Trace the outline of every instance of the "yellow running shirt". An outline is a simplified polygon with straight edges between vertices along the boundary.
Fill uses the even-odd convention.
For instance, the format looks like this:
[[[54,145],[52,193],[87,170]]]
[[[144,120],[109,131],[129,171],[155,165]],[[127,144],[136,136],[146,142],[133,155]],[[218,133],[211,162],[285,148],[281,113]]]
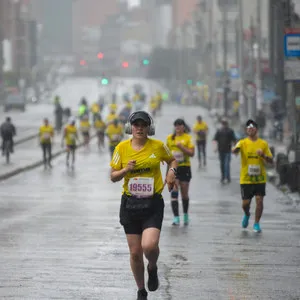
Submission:
[[[206,139],[206,138],[208,127],[206,123],[207,122],[202,121],[201,123],[197,122],[194,125],[193,130],[196,136],[196,140],[198,141],[202,141]]]
[[[192,141],[192,136],[188,134],[184,133],[183,135],[179,136],[175,136],[173,140],[173,134],[172,134],[167,137],[167,142],[166,142],[168,147],[178,163],[178,167],[183,166],[189,166],[191,165],[190,161],[190,157],[182,152],[175,144],[180,143],[185,147],[189,149],[193,149],[194,145]]]
[[[54,134],[54,130],[52,126],[51,125],[45,126],[47,125],[42,125],[39,131],[40,141],[42,144],[51,143],[51,138],[52,138]]]
[[[266,141],[262,139],[258,139],[255,141],[250,140],[249,137],[241,140],[235,145],[234,149],[240,148],[241,160],[240,184],[253,184],[266,183],[266,174],[265,163],[263,159],[256,154],[257,150],[261,149],[266,156],[271,157],[273,156]]]
[[[90,122],[88,121],[82,120],[80,123],[80,128],[81,132],[85,133],[88,132],[89,132],[90,128]]]
[[[109,139],[109,142],[111,146],[114,146],[118,144],[122,139],[124,134],[123,133],[123,126],[120,124],[119,124],[116,126],[115,124],[111,124],[107,126],[106,133]]]
[[[110,164],[113,169],[120,170],[127,166],[128,162],[131,160],[136,160],[136,165],[134,169],[126,174],[124,178],[123,192],[130,196],[130,195],[134,195],[142,197],[150,197],[154,194],[161,194],[164,186],[160,167],[160,163],[163,161],[169,163],[173,158],[173,157],[169,150],[162,141],[152,139],[148,139],[144,147],[138,151],[133,150],[131,146],[131,139],[119,143],[115,150]]]
[[[107,123],[113,122],[115,119],[118,119],[118,115],[114,113],[111,113],[107,115],[106,122]]]
[[[98,133],[99,132],[104,132],[105,130],[106,125],[104,121],[100,120],[97,120],[94,122],[94,126]]]
[[[76,144],[77,128],[75,126],[71,125],[67,125],[65,128],[65,139],[66,145],[70,145],[68,146],[74,145]]]

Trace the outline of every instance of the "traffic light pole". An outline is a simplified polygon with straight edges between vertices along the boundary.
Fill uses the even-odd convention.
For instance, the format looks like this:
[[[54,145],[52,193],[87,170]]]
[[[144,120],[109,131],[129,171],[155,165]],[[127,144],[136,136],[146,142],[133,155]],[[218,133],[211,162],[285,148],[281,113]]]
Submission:
[[[215,64],[215,53],[214,32],[214,2],[215,1],[211,0],[208,2],[209,8],[209,22],[208,20],[209,36],[210,56],[209,68],[210,82],[210,92],[209,109],[212,109],[215,105],[216,90],[215,75],[216,71]]]
[[[2,42],[4,38],[3,25],[4,19],[3,14],[4,16],[3,7],[3,1],[0,1],[0,101],[1,101],[3,90],[4,81],[3,74],[4,58],[3,51]]]
[[[256,22],[257,20],[256,31],[256,48],[257,52],[256,61],[256,109],[260,110],[261,108],[262,110],[262,93],[261,64],[261,36],[261,0],[256,0],[257,2],[257,17]],[[256,117],[256,110],[254,113],[254,117]]]
[[[228,96],[229,88],[228,84],[227,61],[227,50],[228,52],[227,43],[227,21],[228,19],[227,12],[228,6],[227,8],[227,3],[224,3],[222,15],[223,23],[223,71],[223,77],[224,82],[223,93],[223,102],[224,116],[227,117],[228,115]]]
[[[238,42],[239,46],[238,47],[239,51],[238,55],[239,59],[238,59],[240,78],[239,102],[240,103],[239,110],[240,120],[242,124],[244,123],[247,117],[248,111],[248,103],[247,105],[248,98],[244,97],[244,93],[245,89],[244,82],[244,32],[243,28],[244,24],[243,3],[243,0],[239,0],[238,3],[239,7],[238,26],[237,31],[238,29]]]

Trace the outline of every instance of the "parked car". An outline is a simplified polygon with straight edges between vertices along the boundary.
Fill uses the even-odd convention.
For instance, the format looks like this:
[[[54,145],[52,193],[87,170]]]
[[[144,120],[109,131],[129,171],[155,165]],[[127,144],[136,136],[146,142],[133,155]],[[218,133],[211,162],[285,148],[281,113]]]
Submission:
[[[7,112],[11,110],[20,110],[23,112],[25,112],[26,108],[26,99],[23,95],[19,94],[9,94],[6,98],[4,104],[4,111]]]

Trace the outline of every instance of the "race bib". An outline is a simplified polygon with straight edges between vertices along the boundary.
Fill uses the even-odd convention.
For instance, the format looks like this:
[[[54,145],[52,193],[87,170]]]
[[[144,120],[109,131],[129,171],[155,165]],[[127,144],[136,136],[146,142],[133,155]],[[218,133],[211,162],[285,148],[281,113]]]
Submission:
[[[179,151],[172,151],[172,153],[176,161],[179,162],[179,163],[184,161],[184,156],[183,152]]]
[[[50,139],[50,135],[51,137],[50,133],[44,133],[43,135],[43,139]]]
[[[138,198],[148,198],[153,196],[154,192],[154,178],[146,177],[137,177],[135,178],[130,178],[129,182],[128,183],[128,189],[131,195],[135,196]]]
[[[76,134],[70,134],[69,136],[71,141],[75,141],[76,137]]]
[[[260,176],[261,174],[261,170],[260,165],[249,165],[248,168],[248,175],[251,176]]]
[[[89,131],[89,127],[81,127],[82,132],[88,132]]]
[[[120,135],[114,134],[113,136],[112,134],[111,140],[115,142],[119,141],[120,139]]]

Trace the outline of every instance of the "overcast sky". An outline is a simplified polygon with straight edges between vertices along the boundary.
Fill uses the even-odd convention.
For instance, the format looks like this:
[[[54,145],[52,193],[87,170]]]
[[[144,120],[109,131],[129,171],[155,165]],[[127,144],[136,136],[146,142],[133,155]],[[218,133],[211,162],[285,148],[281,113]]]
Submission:
[[[139,5],[140,1],[138,0],[127,0],[129,4],[130,7],[134,6]]]

